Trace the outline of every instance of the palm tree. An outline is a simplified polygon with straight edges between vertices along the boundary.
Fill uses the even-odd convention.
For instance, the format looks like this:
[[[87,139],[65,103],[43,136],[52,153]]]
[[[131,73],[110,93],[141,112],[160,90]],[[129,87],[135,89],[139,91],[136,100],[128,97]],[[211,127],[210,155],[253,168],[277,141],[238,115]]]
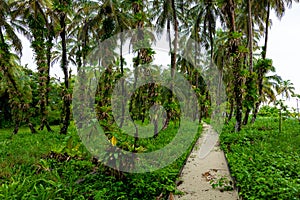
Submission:
[[[54,7],[53,11],[56,15],[57,18],[55,19],[59,25],[60,30],[59,31],[59,35],[62,49],[61,56],[61,66],[64,76],[64,83],[63,106],[63,120],[62,118],[63,123],[60,132],[62,134],[67,134],[67,132],[70,121],[71,109],[70,111],[71,102],[71,98],[69,76],[68,64],[67,53],[67,26],[69,22],[69,17],[72,13],[72,1],[70,0],[53,0],[53,7]]]
[[[277,91],[278,95],[282,94],[282,98],[289,99],[290,99],[291,95],[294,95],[294,91],[295,89],[292,82],[289,80],[282,80],[284,81],[280,82],[279,86],[277,87]]]
[[[264,13],[266,14],[265,19],[265,39],[263,48],[262,57],[264,59],[266,59],[267,50],[268,38],[269,33],[270,17],[270,12],[272,9],[276,11],[275,12],[278,18],[281,19],[285,13],[286,7],[291,7],[293,2],[293,0],[263,0],[256,4],[255,9],[256,11],[261,10],[262,12],[261,11],[262,15]],[[299,2],[299,0],[294,0],[294,2]]]
[[[156,26],[157,28],[161,33],[164,28],[167,24],[167,32],[169,41],[169,45],[171,56],[171,77],[173,81],[175,76],[177,58],[178,44],[178,37],[179,21],[178,12],[179,4],[181,5],[179,1],[171,0],[164,0],[162,1],[154,1],[153,4],[153,8],[154,12],[152,14],[152,18],[157,18],[156,21]],[[168,116],[166,121],[165,122],[163,129],[167,128],[169,121],[171,117],[171,112],[168,112]],[[173,26],[174,32],[174,39],[175,40],[171,41],[171,25]],[[174,86],[172,82],[169,89],[172,91]],[[172,101],[172,94],[169,94],[169,100]],[[172,48],[172,42],[173,44],[173,51]],[[160,8],[164,8],[161,11]]]
[[[18,18],[22,18],[22,25],[29,28],[30,32],[27,36],[31,42],[31,46],[35,53],[35,58],[39,75],[39,89],[40,97],[39,101],[41,118],[41,124],[39,130],[43,130],[44,126],[46,126],[47,130],[51,132],[52,130],[47,120],[48,116],[46,109],[48,104],[48,97],[50,77],[50,66],[51,52],[53,32],[53,26],[48,20],[49,16],[46,12],[49,7],[50,7],[50,3],[46,0],[28,0],[23,2],[19,2],[15,5],[16,9],[14,13],[14,21]]]
[[[214,47],[215,46],[214,41],[216,31],[216,27],[217,21],[219,18],[223,23],[223,19],[221,11],[219,7],[218,6],[216,1],[207,0],[203,0],[199,3],[198,3],[194,6],[188,11],[188,15],[193,17],[193,21],[191,27],[192,27],[191,32],[193,39],[198,42],[198,41],[202,43],[206,48],[210,50],[211,57],[211,61],[213,59]]]
[[[20,40],[15,32],[15,28],[21,31],[24,31],[24,29],[11,21],[12,5],[6,2],[8,1],[1,1],[0,4],[0,71],[11,87],[8,88],[9,94],[11,101],[10,103],[15,113],[15,128],[13,132],[15,134],[17,134],[20,123],[24,118],[30,128],[32,133],[37,133],[30,121],[30,115],[26,115],[28,112],[28,104],[25,100],[26,95],[22,94],[24,93],[21,86],[24,86],[19,82],[20,78],[16,75],[20,72],[17,61],[18,61],[18,56],[11,53],[11,46],[20,56],[22,51],[22,45]],[[25,114],[24,116],[19,115],[20,107],[24,109],[20,111]]]
[[[232,70],[228,67],[225,66],[230,66],[230,60],[226,57],[230,57],[230,53],[227,51],[229,44],[229,38],[227,33],[226,32],[219,29],[216,33],[214,53],[213,54],[214,63],[217,67],[221,74],[222,80],[224,82],[227,95],[229,110],[226,121],[230,121],[232,117],[234,109],[234,97],[233,88],[234,88],[232,80],[233,78]]]
[[[282,80],[281,77],[275,74],[276,75],[272,75],[266,76],[263,78],[263,84],[262,91],[261,102],[265,102],[269,104],[269,103],[277,101],[276,100],[276,89]]]
[[[6,2],[8,1],[1,1],[0,4],[0,57],[0,70],[3,71],[4,76],[8,77],[8,78],[11,82],[14,88],[17,90],[17,86],[16,82],[13,78],[13,74],[10,72],[8,64],[10,59],[10,45],[20,56],[22,52],[22,44],[20,40],[15,32],[15,30],[10,21],[9,18],[11,11],[11,5]]]
[[[81,2],[83,1],[75,1],[75,9],[76,11],[72,22],[69,28],[71,30],[72,42],[73,47],[71,51],[71,55],[75,58],[72,59],[76,62],[78,72],[81,73],[85,70],[80,71],[81,65],[85,66],[87,57],[90,51],[94,49],[99,44],[99,40],[102,41],[114,35],[119,34],[120,42],[120,51],[119,60],[120,66],[121,72],[121,76],[125,75],[124,74],[124,70],[123,45],[125,41],[126,37],[130,37],[129,35],[125,35],[124,31],[131,28],[133,22],[133,18],[131,13],[124,11],[130,9],[129,4],[125,2],[121,4],[119,1],[105,0],[98,3],[91,1]],[[122,119],[120,125],[122,127],[125,110],[125,103],[122,99]],[[97,106],[106,106],[106,102],[102,99]],[[121,79],[122,85],[122,95],[125,91],[124,86],[124,81],[125,80]],[[117,44],[112,44],[113,46]]]
[[[299,108],[299,104],[300,94],[296,94],[292,95],[292,97],[296,98],[296,109],[298,121],[300,122]]]
[[[256,71],[257,76],[256,85],[257,83],[258,91],[258,99],[255,105],[252,118],[250,123],[254,123],[256,119],[260,104],[265,100],[265,95],[269,96],[269,98],[273,99],[273,91],[272,91],[270,86],[274,87],[281,79],[281,77],[275,75],[269,76],[266,75],[271,72],[275,73],[275,68],[272,64],[272,60],[270,59],[259,59],[255,65],[254,68],[255,73]]]
[[[290,7],[292,4],[292,0],[265,0],[259,3],[255,2],[254,1],[252,6],[254,11],[254,16],[264,16],[265,22],[264,32],[266,33],[264,35],[265,39],[262,54],[262,59],[266,60],[266,56],[267,50],[268,39],[270,19],[270,9],[274,9],[277,16],[277,17],[281,19],[285,11],[285,4]],[[262,88],[263,76],[265,75],[261,75],[265,72],[261,71],[258,73],[260,73],[258,79],[258,88],[259,92],[258,92],[260,97],[262,96]],[[255,122],[258,110],[261,103],[260,99],[255,103],[255,106],[253,116],[251,122],[253,123]],[[262,20],[263,19],[255,17],[258,19],[254,21],[258,22]],[[296,0],[295,2],[299,2],[300,1]],[[262,25],[258,25],[259,27]],[[265,61],[268,62],[270,61]]]
[[[243,97],[242,86],[243,82],[243,78],[241,75],[241,59],[238,48],[240,42],[239,38],[235,36],[236,34],[237,29],[236,24],[236,6],[234,0],[229,0],[225,2],[224,1],[223,11],[225,18],[226,24],[230,34],[230,43],[229,50],[231,54],[232,58],[232,70],[234,78],[233,85],[234,83],[234,88],[233,93],[234,91],[235,104],[236,108],[235,109],[235,116],[236,120],[235,131],[238,132],[241,130],[242,124],[242,110],[243,106],[242,103]]]

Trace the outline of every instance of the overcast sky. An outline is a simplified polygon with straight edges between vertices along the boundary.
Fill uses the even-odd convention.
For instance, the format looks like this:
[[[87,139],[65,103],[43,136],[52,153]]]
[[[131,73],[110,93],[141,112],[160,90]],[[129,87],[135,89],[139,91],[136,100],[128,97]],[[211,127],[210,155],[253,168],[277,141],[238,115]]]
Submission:
[[[280,22],[274,14],[271,16],[273,24],[269,33],[269,39],[267,53],[267,57],[273,59],[273,64],[276,68],[277,74],[281,76],[285,80],[289,80],[293,83],[296,90],[294,91],[298,94],[300,94],[300,4],[294,3],[292,8],[287,10]],[[291,100],[291,102],[286,102],[296,108],[295,100]]]
[[[294,85],[296,89],[296,93],[300,95],[300,4],[294,3],[292,8],[287,10],[281,21],[273,14],[271,16],[272,24],[271,28],[269,32],[269,40],[268,44],[267,57],[273,59],[273,64],[276,68],[277,74],[281,76],[285,80],[290,80]],[[21,60],[22,65],[28,64],[30,68],[34,68],[36,66],[32,63],[33,58],[33,54],[29,46],[30,45],[27,40],[23,39],[24,46],[23,49],[23,56]],[[58,74],[56,75],[62,76],[62,72],[59,65],[51,68],[51,75]],[[286,102],[290,105],[296,107],[295,100],[291,100],[291,102]]]

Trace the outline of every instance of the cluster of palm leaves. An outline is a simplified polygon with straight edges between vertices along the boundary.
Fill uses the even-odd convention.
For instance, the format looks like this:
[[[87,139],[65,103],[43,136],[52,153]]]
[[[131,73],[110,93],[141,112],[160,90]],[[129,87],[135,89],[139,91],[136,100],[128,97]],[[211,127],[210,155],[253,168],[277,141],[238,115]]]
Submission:
[[[18,63],[22,50],[22,42],[19,38],[17,32],[24,35],[30,40],[39,76],[39,111],[41,118],[40,131],[46,126],[50,132],[47,112],[51,65],[59,61],[64,76],[64,80],[61,133],[66,134],[71,118],[71,106],[72,94],[70,80],[72,76],[70,64],[76,65],[78,73],[84,65],[91,50],[101,42],[116,34],[132,29],[141,29],[145,27],[155,27],[158,32],[166,28],[168,32],[170,51],[170,68],[184,74],[199,93],[200,107],[200,112],[208,112],[209,103],[204,103],[210,99],[209,91],[201,78],[201,72],[197,71],[194,66],[184,60],[180,55],[182,51],[178,45],[183,37],[193,39],[196,43],[190,57],[197,61],[201,49],[206,49],[210,55],[210,62],[207,68],[214,63],[220,71],[222,79],[226,86],[228,106],[228,120],[235,114],[236,122],[236,131],[241,130],[243,113],[245,113],[244,125],[248,122],[249,114],[252,110],[254,122],[261,102],[274,100],[276,88],[281,82],[285,85],[290,84],[281,81],[279,76],[268,73],[275,71],[271,61],[266,58],[268,38],[268,32],[270,24],[270,12],[274,11],[278,17],[282,17],[287,7],[292,6],[293,0],[265,0],[261,1],[245,0],[190,0],[186,1],[178,0],[154,0],[150,1],[138,0],[74,0],[1,0],[0,5],[0,69],[1,91],[8,90],[17,111],[25,112],[16,121],[24,120],[30,124],[30,113],[27,108],[31,97],[26,92],[24,80],[20,80],[21,68]],[[135,52],[134,67],[136,71],[142,61],[151,63],[153,54],[149,50],[140,49]],[[111,76],[124,75],[124,59],[121,51],[120,55],[110,69],[121,73],[110,72]],[[261,55],[254,55],[260,48],[257,43],[262,37],[266,38]],[[277,91],[284,95],[289,95],[291,84]],[[121,35],[124,40],[130,35]],[[172,94],[168,99],[172,102]],[[113,88],[112,84],[107,86]],[[172,30],[175,35],[171,35]]]

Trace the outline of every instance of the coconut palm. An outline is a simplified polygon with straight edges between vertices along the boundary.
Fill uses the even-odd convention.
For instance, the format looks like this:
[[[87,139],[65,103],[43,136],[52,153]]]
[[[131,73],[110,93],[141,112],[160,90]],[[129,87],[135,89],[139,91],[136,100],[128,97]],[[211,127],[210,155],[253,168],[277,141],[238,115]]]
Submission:
[[[272,64],[272,60],[268,59],[260,59],[262,60],[258,60],[255,66],[255,69],[254,69],[257,74],[257,78],[258,94],[258,100],[255,104],[255,106],[251,122],[254,123],[256,119],[260,104],[261,104],[263,95],[263,81],[266,74],[270,71],[275,71],[275,69]]]
[[[41,124],[39,130],[43,130],[45,125],[48,131],[52,131],[51,127],[49,126],[47,112],[49,83],[50,81],[50,56],[52,44],[53,32],[53,25],[49,21],[49,17],[47,11],[50,6],[50,2],[46,0],[27,0],[25,1],[19,1],[14,5],[15,9],[13,13],[14,15],[14,20],[20,18],[23,20],[19,22],[31,32],[25,36],[31,41],[31,46],[35,54],[35,59],[37,66],[39,77],[39,91],[40,95],[39,102],[41,118]]]
[[[188,13],[189,16],[193,16],[193,21],[191,26],[192,28],[190,31],[193,38],[195,40],[202,43],[206,48],[208,50],[210,50],[211,58],[212,59],[213,59],[214,47],[214,39],[215,37],[217,20],[220,19],[222,23],[224,21],[222,15],[220,8],[218,6],[216,1],[207,0],[203,0],[199,3],[198,3],[189,10]]]
[[[11,5],[6,2],[8,1],[1,1],[0,4],[0,57],[0,71],[4,73],[2,74],[5,76],[10,80],[13,85],[13,86],[17,91],[17,87],[16,80],[13,79],[13,75],[10,70],[10,68],[8,65],[10,60],[11,54],[11,50],[13,50],[19,54],[20,56],[22,52],[22,44],[15,31],[15,28],[11,22],[10,17],[11,9]],[[12,47],[13,49],[9,48]]]
[[[56,17],[54,19],[59,26],[59,30],[58,33],[60,40],[62,49],[61,56],[61,66],[64,76],[64,83],[63,106],[63,120],[62,118],[63,123],[60,132],[62,134],[67,134],[67,132],[70,121],[71,109],[70,111],[71,101],[70,84],[69,77],[70,79],[69,72],[68,64],[67,49],[67,39],[68,35],[67,31],[67,27],[70,22],[70,17],[73,13],[72,6],[72,1],[70,0],[53,0],[53,11]]]
[[[232,57],[232,71],[234,79],[233,83],[234,87],[233,92],[234,90],[235,106],[236,106],[235,111],[236,117],[235,115],[236,120],[235,131],[238,132],[241,130],[242,124],[242,110],[243,106],[242,104],[243,96],[242,87],[243,81],[244,81],[242,76],[241,75],[241,66],[242,62],[239,51],[238,47],[240,42],[240,38],[236,35],[237,30],[236,21],[236,6],[234,0],[227,0],[229,1],[225,1],[223,5],[222,12],[224,16],[225,22],[230,34],[229,49],[229,51]]]
[[[278,18],[281,19],[283,16],[286,10],[286,7],[291,7],[293,2],[293,0],[265,0],[255,3],[256,6],[254,8],[256,11],[261,10],[262,12],[261,11],[262,14],[265,13],[265,39],[263,48],[262,57],[264,59],[266,58],[267,50],[268,39],[270,22],[270,11],[273,9]],[[294,0],[294,2],[299,2],[299,0]]]
[[[275,74],[276,75],[272,75],[266,76],[263,78],[263,83],[262,92],[261,101],[264,102],[268,103],[275,102],[276,100],[276,89],[280,83],[282,79],[281,78],[281,77]]]
[[[281,81],[279,85],[276,90],[277,90],[278,95],[282,94],[282,98],[289,99],[290,99],[291,95],[295,95],[294,94],[295,87],[294,87],[292,82],[289,80],[284,80],[282,81]]]
[[[0,74],[2,74],[2,79],[6,80],[7,84],[8,93],[10,97],[10,104],[14,113],[15,124],[15,128],[13,132],[15,135],[18,131],[21,120],[25,119],[30,128],[32,133],[35,133],[36,131],[30,121],[30,115],[28,115],[28,103],[26,100],[25,102],[26,96],[29,97],[24,91],[25,84],[20,83],[20,77],[22,77],[17,74],[21,73],[21,69],[18,63],[19,57],[15,54],[11,53],[12,49],[20,55],[21,55],[22,48],[22,44],[15,31],[16,29],[21,31],[25,29],[13,23],[11,19],[12,8],[12,4],[7,3],[7,1],[1,1],[0,4]],[[23,113],[25,115],[19,115],[19,113]],[[31,90],[27,88],[28,93]]]

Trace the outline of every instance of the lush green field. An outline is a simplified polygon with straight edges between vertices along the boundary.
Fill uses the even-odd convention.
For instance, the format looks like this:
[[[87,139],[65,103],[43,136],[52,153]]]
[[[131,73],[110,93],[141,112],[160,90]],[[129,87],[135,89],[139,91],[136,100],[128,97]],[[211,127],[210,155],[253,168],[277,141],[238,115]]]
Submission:
[[[139,174],[114,174],[114,171],[96,162],[81,143],[73,125],[67,135],[59,135],[59,127],[53,127],[55,130],[54,134],[43,131],[36,134],[31,134],[29,130],[24,128],[20,130],[19,134],[11,136],[11,129],[0,130],[0,199],[105,199],[146,199],[144,200],[154,199],[159,196],[165,196],[170,192],[175,192],[175,182],[182,166],[192,147],[192,144],[184,155],[167,167],[151,173]],[[160,146],[164,141],[169,141],[173,134],[177,130],[175,126],[170,126],[155,139]],[[153,138],[147,141],[143,140],[140,145],[143,145],[143,149],[153,149]],[[201,130],[200,128],[197,137],[200,135]]]
[[[117,176],[114,171],[96,162],[81,143],[73,125],[68,135],[59,135],[59,127],[54,127],[54,134],[44,131],[32,135],[29,130],[24,128],[16,135],[11,135],[11,129],[0,129],[0,199],[148,199],[154,199],[160,195],[165,196],[170,192],[176,192],[175,185],[178,173],[191,149],[192,145],[181,158],[167,167],[151,173],[139,174],[133,174],[123,173]],[[221,144],[226,154],[232,174],[236,181],[240,196],[246,199],[300,199],[300,125],[298,121],[289,119],[283,121],[283,130],[279,135],[278,126],[278,120],[274,118],[259,118],[254,125],[248,125],[239,133],[234,133],[234,123],[225,126],[221,138]],[[172,126],[158,135],[156,147],[152,139],[140,141],[140,145],[146,150],[152,150],[164,143],[168,143],[176,130],[176,126]]]
[[[300,125],[298,121],[290,119],[283,121],[283,126],[281,134],[278,130],[278,118],[259,118],[255,124],[246,126],[240,133],[234,133],[234,125],[232,124],[225,127],[221,137],[221,144],[226,154],[232,174],[236,180],[237,187],[238,187],[240,196],[244,199],[251,199],[255,200],[262,199],[280,199],[285,200],[300,199]]]

